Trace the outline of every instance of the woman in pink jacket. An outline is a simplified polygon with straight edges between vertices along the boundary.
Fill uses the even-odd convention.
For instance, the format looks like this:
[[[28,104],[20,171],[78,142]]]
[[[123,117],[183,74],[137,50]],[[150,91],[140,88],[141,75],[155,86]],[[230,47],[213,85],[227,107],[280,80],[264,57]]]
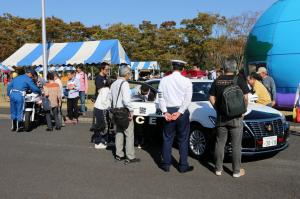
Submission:
[[[77,65],[76,70],[77,70],[76,77],[80,82],[79,94],[80,104],[80,111],[83,116],[85,116],[86,109],[85,106],[85,102],[86,96],[88,92],[88,79],[87,75],[83,70],[83,65],[81,64],[79,65]]]

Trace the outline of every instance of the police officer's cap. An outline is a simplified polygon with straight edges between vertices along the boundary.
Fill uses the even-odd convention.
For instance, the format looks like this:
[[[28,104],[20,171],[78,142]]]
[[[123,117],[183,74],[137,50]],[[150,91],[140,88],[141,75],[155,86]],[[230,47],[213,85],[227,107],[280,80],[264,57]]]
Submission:
[[[184,68],[184,67],[187,63],[187,62],[180,60],[171,60],[171,63],[173,67],[173,69],[180,69]]]
[[[26,73],[29,73],[33,75],[34,76],[38,76],[37,72],[36,71],[32,69],[28,69]]]
[[[180,60],[171,60],[172,65],[183,65],[183,66],[187,64],[187,62]]]

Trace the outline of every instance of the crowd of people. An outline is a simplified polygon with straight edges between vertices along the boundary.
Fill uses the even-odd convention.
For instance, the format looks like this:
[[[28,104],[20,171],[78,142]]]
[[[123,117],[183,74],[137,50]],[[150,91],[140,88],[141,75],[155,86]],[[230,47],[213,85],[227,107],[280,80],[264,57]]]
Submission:
[[[253,72],[249,75],[247,79],[250,86],[251,86],[252,92],[252,93],[256,94],[258,98],[256,102],[259,104],[262,104],[267,106],[274,107],[275,106],[276,96],[276,86],[274,81],[273,78],[268,75],[267,70],[265,67],[260,67],[257,72]]]
[[[227,60],[223,67],[223,71],[216,71],[212,74],[214,81],[210,90],[210,101],[217,113],[216,128],[217,129],[215,151],[215,174],[218,176],[222,175],[224,149],[229,133],[231,137],[233,165],[233,177],[239,177],[244,175],[245,171],[241,166],[241,144],[243,128],[242,120],[248,103],[248,94],[251,90],[257,94],[257,103],[269,106],[275,106],[276,92],[274,80],[268,76],[266,68],[262,68],[246,77],[242,71],[236,76],[237,64],[232,60]],[[94,133],[91,140],[95,145],[95,149],[107,149],[109,131],[112,123],[115,134],[115,145],[116,153],[114,158],[118,161],[125,161],[126,164],[140,162],[140,159],[135,157],[133,110],[131,96],[132,92],[128,82],[132,77],[131,68],[127,65],[120,66],[117,79],[113,83],[109,78],[110,64],[103,62],[99,68],[99,73],[95,79],[95,94],[92,125],[91,129]],[[86,113],[85,101],[88,89],[88,75],[82,71],[82,65],[78,65],[76,71],[67,71],[67,85],[65,91],[57,73],[51,71],[47,76],[48,82],[41,85],[33,83],[38,81],[37,75],[34,70],[27,70],[26,74],[16,77],[9,83],[7,93],[10,99],[12,126],[12,131],[19,131],[23,120],[23,113],[24,97],[28,90],[42,95],[42,106],[46,114],[47,131],[53,131],[52,119],[54,117],[55,129],[60,131],[63,124],[78,125],[78,116]],[[164,117],[163,132],[162,161],[159,168],[169,173],[171,165],[171,153],[175,135],[179,143],[179,151],[180,157],[178,170],[182,173],[193,171],[193,167],[188,162],[188,140],[190,124],[188,107],[191,102],[193,90],[191,81],[181,73],[187,63],[176,59],[172,62],[173,72],[162,78],[158,88],[158,103]],[[142,95],[145,100],[150,100],[155,98],[149,89],[142,86],[136,95]],[[236,96],[240,96],[237,101],[224,98],[224,94],[231,86],[235,86]],[[62,119],[62,100],[65,95],[67,99],[67,112],[66,121]],[[227,109],[233,109],[236,114],[228,113]],[[232,102],[237,103],[232,106]],[[80,104],[78,109],[78,100]]]
[[[86,110],[85,101],[88,89],[88,82],[87,75],[82,71],[83,67],[82,65],[77,65],[77,72],[73,71],[67,71],[67,83],[66,90],[58,73],[54,72],[49,72],[47,75],[47,82],[32,69],[28,69],[24,75],[15,75],[8,84],[7,89],[7,96],[9,97],[12,123],[12,130],[22,131],[25,99],[26,94],[31,92],[40,94],[40,102],[37,102],[44,111],[47,123],[47,131],[53,131],[52,121],[52,117],[54,118],[56,130],[61,130],[62,125],[67,124],[78,124],[78,115],[85,115]],[[67,113],[66,120],[63,120],[62,111],[62,102],[64,98],[66,98],[67,104]],[[80,109],[78,109],[78,102],[80,98]]]

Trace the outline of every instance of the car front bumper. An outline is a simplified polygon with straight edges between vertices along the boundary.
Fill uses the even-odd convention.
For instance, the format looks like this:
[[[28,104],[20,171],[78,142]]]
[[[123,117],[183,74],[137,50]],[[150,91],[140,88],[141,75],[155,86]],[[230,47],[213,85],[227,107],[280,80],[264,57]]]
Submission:
[[[265,155],[275,153],[277,153],[287,148],[288,148],[289,144],[287,141],[285,144],[275,147],[267,148],[264,149],[242,148],[242,155],[244,156],[248,156]]]

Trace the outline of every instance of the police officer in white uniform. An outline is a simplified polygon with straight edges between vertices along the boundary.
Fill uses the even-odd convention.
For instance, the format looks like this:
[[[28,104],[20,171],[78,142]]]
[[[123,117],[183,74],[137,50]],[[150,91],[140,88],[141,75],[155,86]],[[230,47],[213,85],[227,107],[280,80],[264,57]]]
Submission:
[[[188,157],[188,140],[190,128],[189,115],[188,106],[190,105],[192,97],[192,85],[191,81],[187,78],[181,75],[181,72],[186,64],[186,62],[179,60],[172,60],[173,72],[172,74],[163,78],[160,82],[158,90],[159,94],[159,105],[165,119],[164,123],[163,132],[163,139],[162,160],[161,169],[166,172],[169,172],[171,164],[171,157],[172,147],[175,135],[177,134],[179,145],[179,151],[180,155],[179,166],[178,170],[182,173],[188,172],[193,170],[193,166],[189,166],[187,159]]]

